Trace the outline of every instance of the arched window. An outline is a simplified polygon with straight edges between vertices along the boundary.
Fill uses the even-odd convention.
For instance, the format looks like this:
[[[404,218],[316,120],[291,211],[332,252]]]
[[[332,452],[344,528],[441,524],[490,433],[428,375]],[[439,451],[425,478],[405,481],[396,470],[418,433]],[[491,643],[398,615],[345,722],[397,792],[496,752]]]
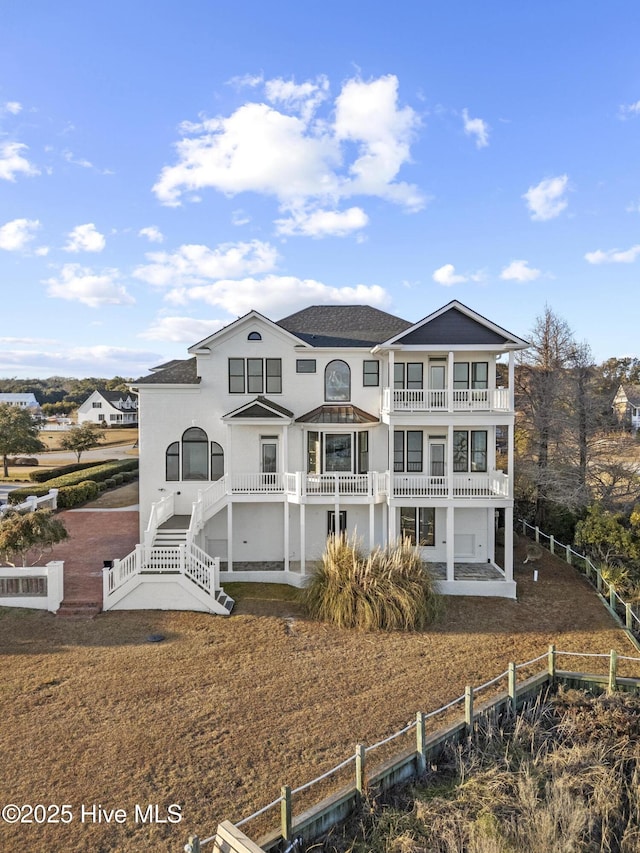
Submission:
[[[200,428],[193,427],[186,430],[182,437],[182,480],[208,480],[208,438],[206,432]]]
[[[348,364],[342,360],[333,360],[327,366],[325,370],[325,401],[330,402],[345,402],[350,400],[350,369]]]
[[[211,442],[211,480],[220,480],[224,475],[224,454],[221,445],[216,442]]]
[[[179,481],[179,442],[175,441],[169,445],[166,451],[166,481]]]
[[[251,341],[261,341],[262,339],[261,334],[258,332],[254,331],[249,333],[247,339]]]

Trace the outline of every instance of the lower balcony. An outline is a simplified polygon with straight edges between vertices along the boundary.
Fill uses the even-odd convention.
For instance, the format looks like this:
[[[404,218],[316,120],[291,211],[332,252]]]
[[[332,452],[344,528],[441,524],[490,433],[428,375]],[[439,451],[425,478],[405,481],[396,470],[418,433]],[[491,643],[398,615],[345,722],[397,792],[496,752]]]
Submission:
[[[318,498],[332,499],[348,497],[377,502],[387,498],[394,499],[401,498],[508,499],[510,490],[509,476],[500,471],[481,473],[461,473],[450,476],[436,477],[421,474],[389,473],[385,471],[354,474],[341,472],[318,474],[300,472],[290,473],[238,473],[228,475],[214,485],[221,495],[277,496],[296,501]]]

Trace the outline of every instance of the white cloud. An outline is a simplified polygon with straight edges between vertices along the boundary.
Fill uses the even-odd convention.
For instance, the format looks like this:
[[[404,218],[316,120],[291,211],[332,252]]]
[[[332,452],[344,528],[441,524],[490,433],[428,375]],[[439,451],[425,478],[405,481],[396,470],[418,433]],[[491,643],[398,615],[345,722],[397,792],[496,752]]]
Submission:
[[[315,82],[308,81],[301,84],[279,78],[266,81],[265,86],[265,93],[268,100],[273,104],[281,103],[287,110],[299,112],[307,123],[311,119],[319,105],[328,97],[329,89],[329,82],[325,75],[320,75]]]
[[[354,287],[333,287],[311,279],[301,279],[291,276],[269,275],[261,279],[249,277],[242,280],[224,280],[208,285],[174,289],[166,296],[169,302],[182,305],[192,301],[201,301],[226,311],[231,315],[240,316],[253,309],[275,318],[289,314],[311,304],[367,304],[376,307],[385,307],[390,303],[390,297],[382,287],[376,285],[368,286],[360,284]]]
[[[568,176],[564,174],[556,177],[545,179],[535,186],[529,188],[527,192],[522,197],[527,201],[527,205],[532,214],[531,219],[538,221],[545,221],[556,217],[567,207],[568,203],[565,194],[568,188]]]
[[[350,165],[351,179],[342,190],[344,196],[359,194],[378,196],[402,204],[412,211],[416,211],[424,207],[424,198],[416,187],[403,183],[396,183],[395,178],[402,165],[410,160],[410,144],[420,123],[418,116],[410,107],[398,108],[398,79],[392,74],[367,83],[359,79],[347,80],[336,100],[335,135],[338,140],[360,143],[359,157]]]
[[[139,230],[138,235],[145,237],[151,242],[156,243],[160,243],[164,242],[164,236],[160,230],[156,225],[145,227]]]
[[[593,252],[586,253],[584,257],[590,264],[615,263],[633,263],[636,259],[640,257],[640,243],[626,250],[613,249],[607,251],[597,250]]]
[[[96,227],[92,222],[75,227],[68,235],[68,241],[63,250],[68,252],[77,253],[82,251],[95,253],[100,252],[104,249],[106,242],[104,235],[97,231]]]
[[[398,107],[398,79],[389,75],[369,82],[353,79],[346,82],[335,101],[335,114],[322,120],[315,117],[315,111],[328,94],[328,81],[323,77],[301,84],[279,80],[266,81],[266,95],[273,102],[300,114],[291,115],[264,103],[247,102],[230,115],[181,125],[185,136],[176,145],[177,163],[162,170],[153,189],[161,203],[177,206],[184,198],[207,187],[232,196],[247,190],[276,198],[285,214],[293,207],[335,205],[341,199],[359,194],[384,198],[414,211],[424,206],[425,198],[416,187],[396,180],[400,168],[410,160],[410,145],[419,123],[418,115],[409,107]]]
[[[120,275],[117,269],[109,269],[96,273],[78,264],[70,264],[63,265],[57,278],[53,277],[44,281],[49,296],[70,301],[77,301],[93,308],[98,308],[108,304],[125,305],[136,302],[129,294],[124,286],[119,283]]]
[[[621,105],[619,108],[618,117],[623,120],[632,117],[640,115],[640,99],[637,102],[626,105]]]
[[[242,226],[251,223],[251,218],[245,211],[241,209],[236,210],[232,211],[231,218],[231,223],[235,226]]]
[[[488,146],[489,126],[485,121],[479,118],[470,118],[466,107],[462,112],[464,126],[464,130],[466,135],[475,137],[476,148],[480,148]]]
[[[506,267],[501,272],[500,277],[502,280],[524,282],[532,281],[540,277],[541,273],[539,269],[533,268],[529,266],[529,262],[525,260],[514,260]]]
[[[10,221],[4,224],[0,229],[0,248],[9,251],[19,251],[24,250],[35,237],[35,232],[42,226],[38,220],[30,220],[22,218]]]
[[[121,375],[134,377],[148,372],[149,367],[163,360],[164,356],[156,352],[104,345],[98,345],[87,347],[70,347],[58,341],[38,340],[24,342],[27,346],[31,345],[29,349],[0,349],[0,371],[14,376],[18,372],[25,376],[31,376],[35,371],[39,375],[61,375],[87,377],[99,375],[106,376]]]
[[[360,207],[353,207],[343,211],[323,210],[315,210],[311,211],[299,209],[292,210],[289,218],[276,220],[275,224],[277,232],[282,235],[294,236],[298,235],[314,237],[337,236],[346,236],[367,226],[369,219],[365,212]]]
[[[62,155],[65,160],[71,164],[80,166],[81,168],[85,168],[92,169],[96,167],[91,162],[84,158],[76,157],[70,150],[65,150]]]
[[[163,317],[158,319],[145,331],[141,333],[138,337],[155,340],[186,343],[190,345],[206,337],[226,325],[228,321],[214,320],[203,320],[190,317]]]
[[[4,142],[0,144],[0,179],[15,182],[17,174],[22,174],[26,176],[32,176],[39,175],[40,171],[23,156],[23,152],[27,151],[29,147],[24,144],[16,142]]]
[[[9,101],[5,103],[3,107],[4,111],[13,115],[18,115],[22,110],[22,103],[15,101]]]
[[[626,208],[626,211],[630,213],[640,213],[640,200],[636,201],[638,202],[633,202],[629,204]]]
[[[146,256],[152,263],[140,266],[133,272],[133,276],[155,286],[179,285],[199,283],[209,280],[225,278],[233,278],[271,271],[275,266],[278,258],[276,249],[269,244],[259,241],[246,242],[223,244],[215,249],[202,245],[194,244],[183,245],[174,253],[160,252],[150,253]]]
[[[464,275],[456,274],[454,265],[450,264],[445,264],[433,273],[432,277],[435,282],[444,286],[450,286],[468,281],[468,277]]]

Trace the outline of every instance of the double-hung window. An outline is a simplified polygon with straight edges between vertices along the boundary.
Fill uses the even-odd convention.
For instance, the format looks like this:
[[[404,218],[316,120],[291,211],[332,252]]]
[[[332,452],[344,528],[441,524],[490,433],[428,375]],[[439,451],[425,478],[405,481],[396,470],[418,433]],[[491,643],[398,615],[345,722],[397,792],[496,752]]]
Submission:
[[[399,389],[418,390],[423,388],[423,363],[404,363],[400,362],[394,364],[394,388]]]

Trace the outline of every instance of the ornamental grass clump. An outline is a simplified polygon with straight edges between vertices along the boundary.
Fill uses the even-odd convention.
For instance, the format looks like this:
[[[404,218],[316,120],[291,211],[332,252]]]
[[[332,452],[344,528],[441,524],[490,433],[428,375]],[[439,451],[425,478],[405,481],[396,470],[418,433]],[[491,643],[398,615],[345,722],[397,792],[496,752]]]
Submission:
[[[311,617],[335,624],[339,627],[366,630],[422,630],[435,620],[440,610],[440,598],[435,592],[433,580],[417,549],[408,539],[400,540],[392,546],[377,548],[366,556],[357,537],[329,536],[321,565],[316,571],[302,594],[303,603]]]

